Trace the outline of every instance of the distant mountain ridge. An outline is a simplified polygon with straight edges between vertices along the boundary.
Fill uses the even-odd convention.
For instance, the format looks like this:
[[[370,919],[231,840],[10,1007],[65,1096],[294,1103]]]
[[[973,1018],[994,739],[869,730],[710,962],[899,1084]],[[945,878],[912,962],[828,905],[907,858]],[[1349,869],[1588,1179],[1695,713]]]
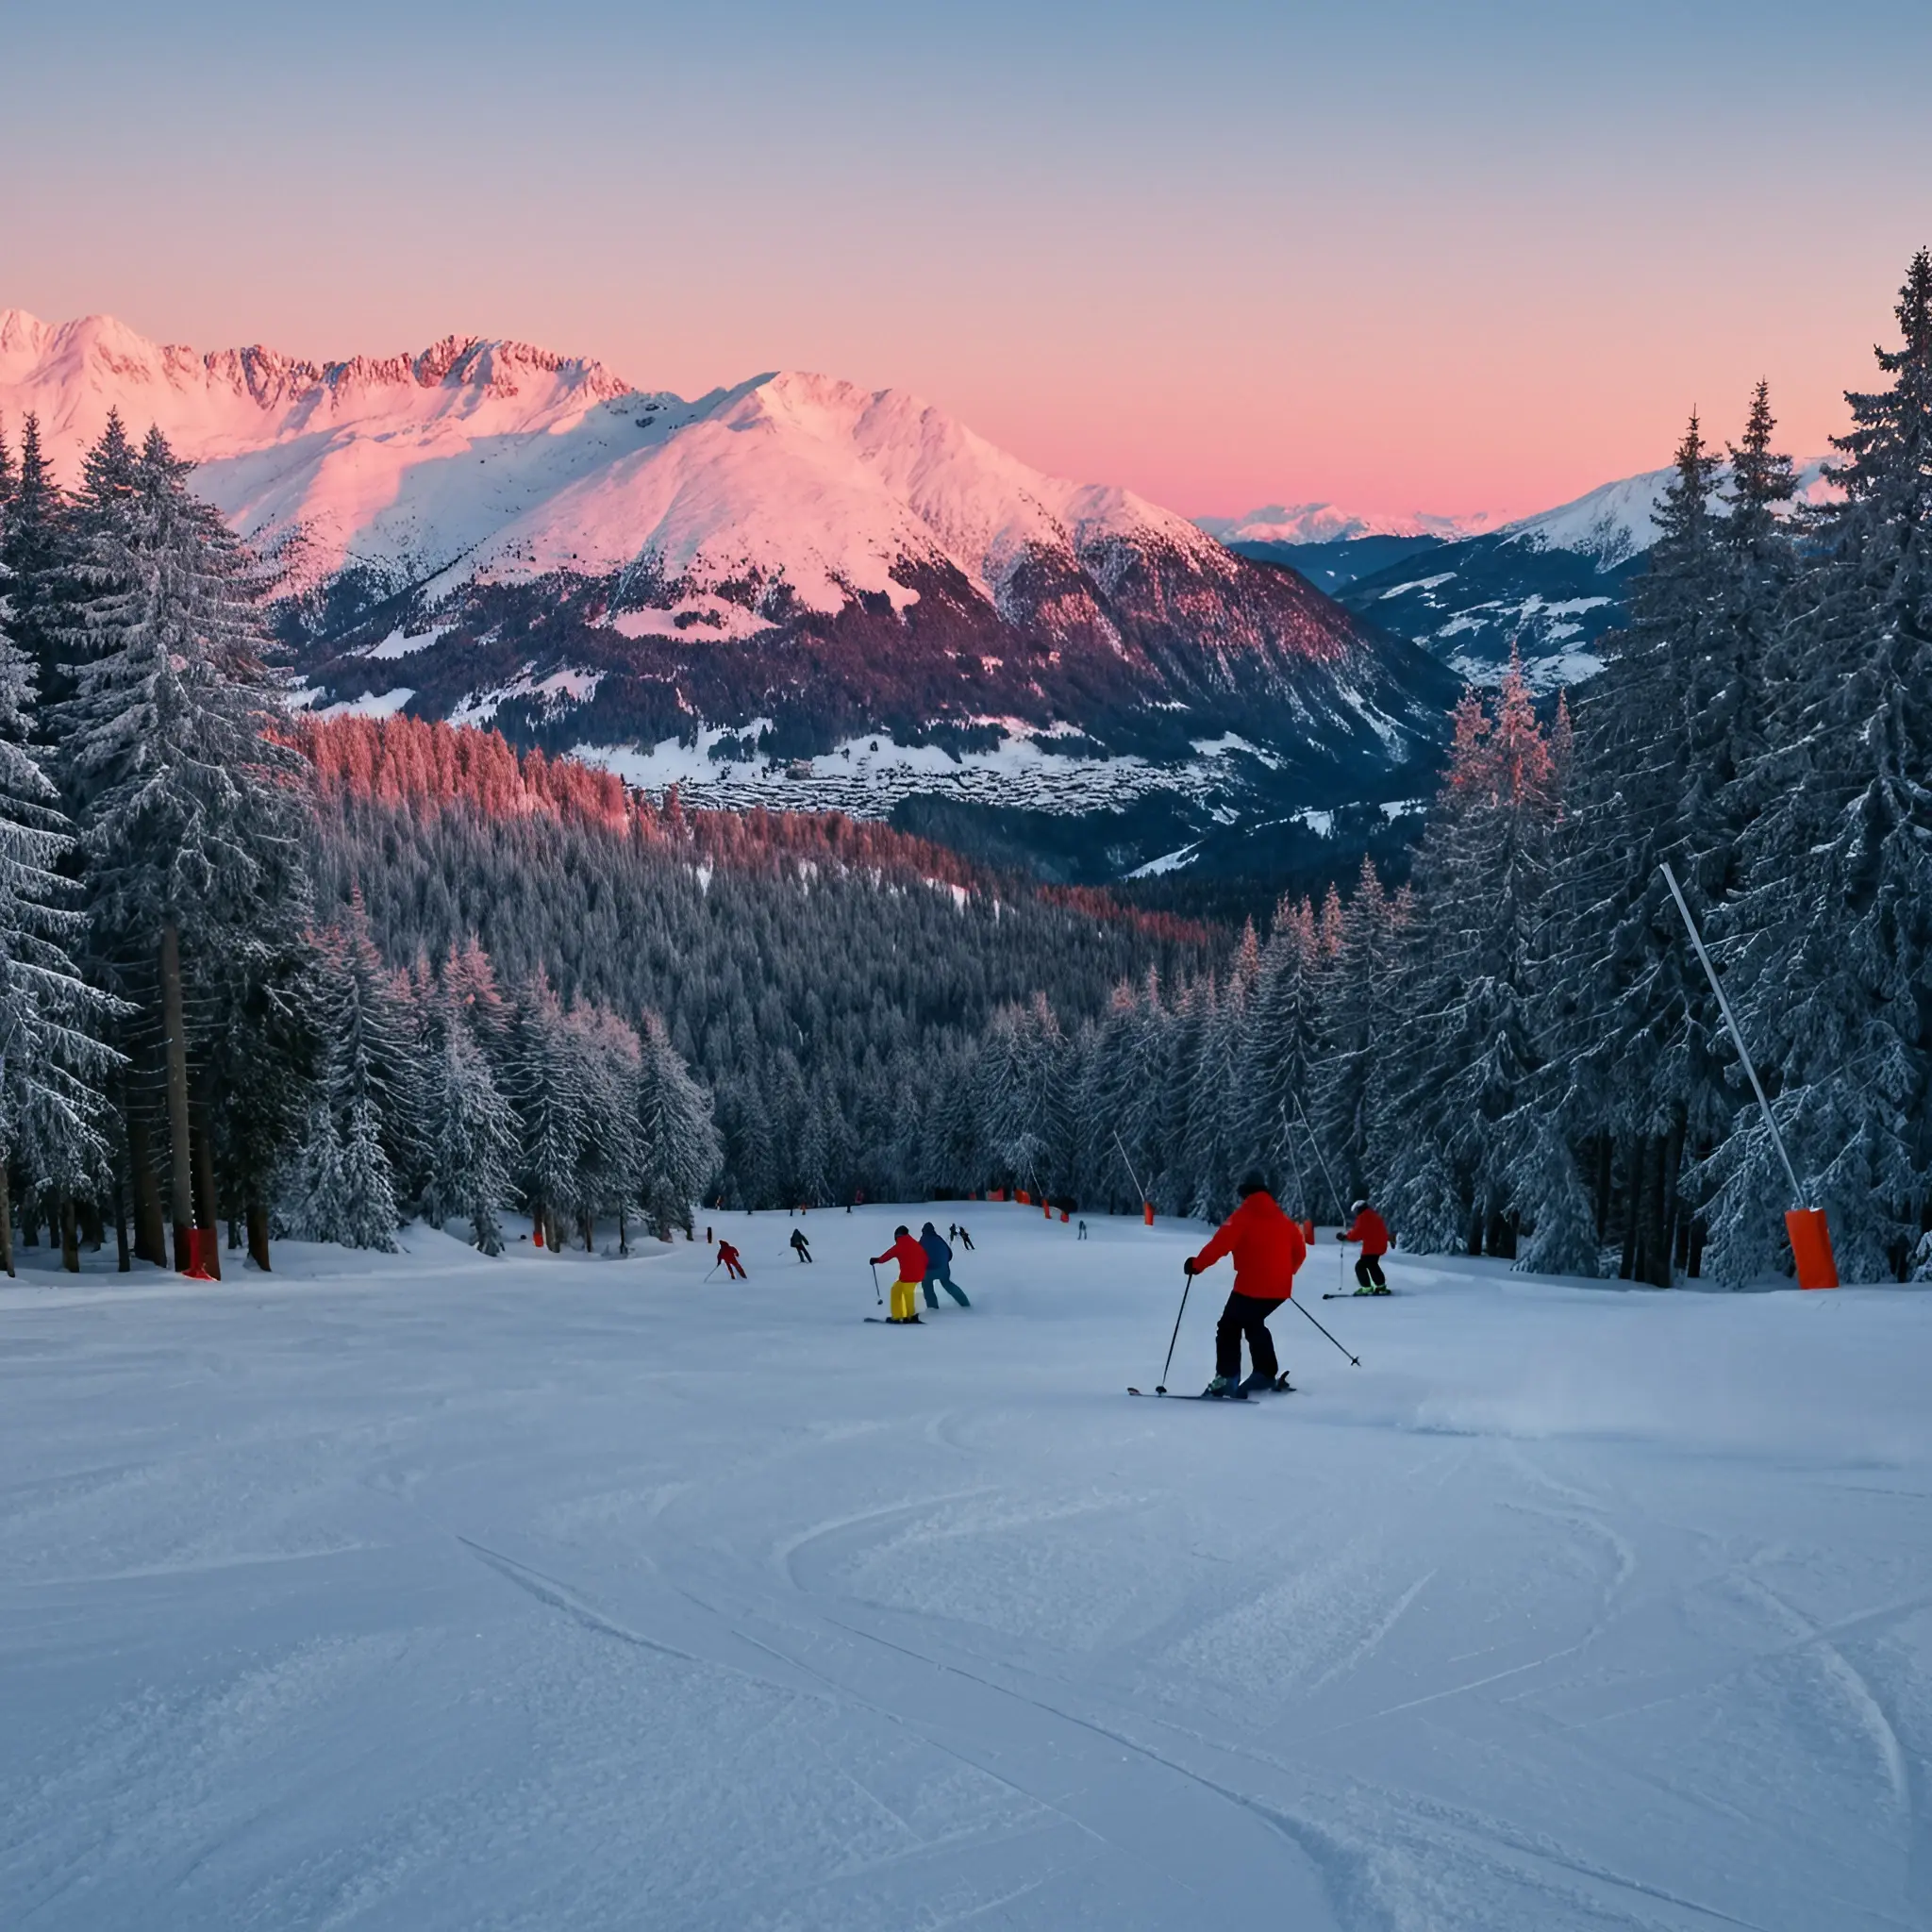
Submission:
[[[287,627],[315,708],[492,720],[526,741],[604,760],[650,784],[675,776],[694,800],[888,811],[970,847],[983,842],[1074,877],[1109,876],[1185,853],[1201,865],[1230,828],[1427,791],[1454,684],[1424,652],[1348,614],[1293,572],[1268,568],[1127,491],[1046,476],[916,397],[794,371],[766,375],[693,401],[635,389],[591,359],[458,335],[413,355],[315,362],[256,347],[206,355],[151,343],[108,317],[57,325],[0,311],[0,416],[36,410],[67,475],[114,408],[137,435],[154,421],[199,465],[195,486],[284,567]]]
[[[1227,542],[1247,556],[1297,568],[1369,624],[1405,635],[1435,655],[1459,679],[1479,684],[1493,682],[1516,648],[1535,688],[1545,691],[1584,682],[1603,667],[1596,641],[1624,621],[1626,587],[1657,538],[1655,516],[1674,471],[1665,468],[1601,485],[1577,499],[1491,529],[1439,536],[1423,525],[1453,525],[1455,519],[1417,517],[1409,529],[1362,527],[1341,537],[1263,535],[1265,511],[1247,519],[1203,520],[1204,529],[1228,524]],[[1815,503],[1826,492],[1821,458],[1798,465],[1800,497]]]

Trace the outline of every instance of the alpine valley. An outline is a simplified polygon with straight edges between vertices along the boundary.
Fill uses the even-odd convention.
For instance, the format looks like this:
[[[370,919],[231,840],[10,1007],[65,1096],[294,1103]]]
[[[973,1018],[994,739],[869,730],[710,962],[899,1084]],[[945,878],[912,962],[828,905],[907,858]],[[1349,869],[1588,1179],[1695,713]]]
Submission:
[[[152,422],[198,467],[193,483],[275,566],[299,705],[494,724],[514,741],[605,765],[639,786],[708,806],[845,810],[1054,878],[1087,882],[1173,872],[1302,885],[1352,869],[1364,849],[1399,865],[1413,806],[1429,795],[1457,689],[1492,678],[1515,642],[1541,690],[1591,675],[1594,641],[1621,613],[1622,584],[1647,543],[1662,474],[1608,486],[1575,505],[1498,529],[1486,518],[1362,518],[1317,503],[1193,524],[1118,488],[1073,483],[1035,471],[916,396],[788,371],[691,400],[635,388],[596,362],[509,341],[451,337],[420,353],[318,363],[255,347],[207,354],[151,342],[108,316],[58,325],[0,309],[0,419],[35,412],[58,469],[68,480],[114,409],[138,437]]]

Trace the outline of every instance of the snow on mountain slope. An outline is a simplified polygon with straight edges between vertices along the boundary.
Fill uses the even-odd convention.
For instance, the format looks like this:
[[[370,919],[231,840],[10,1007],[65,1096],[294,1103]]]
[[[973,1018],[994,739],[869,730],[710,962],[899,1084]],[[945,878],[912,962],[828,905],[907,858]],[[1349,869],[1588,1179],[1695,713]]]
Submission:
[[[1492,682],[1517,649],[1535,687],[1548,691],[1586,680],[1603,667],[1595,641],[1624,622],[1626,585],[1657,538],[1656,514],[1675,472],[1667,468],[1603,484],[1581,497],[1481,535],[1344,579],[1336,591],[1341,602],[1375,622],[1399,631],[1441,658],[1457,676],[1475,683]],[[1799,499],[1815,505],[1830,495],[1821,458],[1798,464]],[[1712,507],[1721,511],[1724,474],[1721,471]]]
[[[1648,549],[1657,538],[1656,515],[1675,472],[1670,467],[1603,484],[1577,499],[1509,524],[1500,532],[1506,541],[1545,549],[1562,549],[1595,558],[1604,568],[1611,568]],[[1826,458],[1812,458],[1797,466],[1800,500],[1816,503],[1830,493],[1822,475]]]
[[[1274,505],[1257,508],[1237,517],[1204,517],[1194,520],[1199,528],[1225,543],[1308,545],[1352,541],[1371,536],[1430,537],[1448,541],[1495,528],[1498,521],[1487,512],[1465,514],[1355,512],[1324,500],[1289,506]]]
[[[741,792],[748,762],[788,786],[799,762],[840,753],[840,791],[884,812],[908,802],[900,774],[942,765],[922,795],[991,809],[1141,819],[1130,837],[1110,826],[1102,869],[1137,865],[1244,816],[1415,792],[1436,757],[1452,686],[1424,652],[1352,618],[1300,576],[1258,563],[1130,491],[1045,475],[918,397],[799,372],[771,373],[693,401],[637,391],[594,362],[514,343],[454,337],[419,355],[317,363],[254,348],[206,355],[151,343],[107,317],[55,326],[12,310],[0,315],[0,417],[37,411],[59,470],[69,479],[113,408],[138,437],[152,421],[198,466],[194,485],[282,565],[306,697],[319,706],[493,719],[515,736],[664,769],[700,741],[724,790]],[[966,785],[963,760],[1037,738],[1053,755],[993,759],[1014,786]],[[1205,761],[1197,746],[1225,741],[1257,750]],[[854,742],[869,748],[862,774],[844,770]]]

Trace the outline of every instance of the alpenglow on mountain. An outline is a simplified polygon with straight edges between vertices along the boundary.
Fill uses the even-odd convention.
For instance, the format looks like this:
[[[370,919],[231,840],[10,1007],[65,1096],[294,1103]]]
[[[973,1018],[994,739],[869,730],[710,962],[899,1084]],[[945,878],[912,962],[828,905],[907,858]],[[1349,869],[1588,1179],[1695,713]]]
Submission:
[[[138,437],[153,422],[198,466],[194,485],[285,573],[284,624],[311,705],[495,722],[520,739],[602,761],[646,786],[677,782],[693,802],[891,813],[913,828],[1071,876],[1100,877],[1230,853],[1251,827],[1265,829],[1228,863],[1261,864],[1341,807],[1402,804],[1428,789],[1455,682],[1422,650],[1353,617],[1296,574],[1240,556],[1185,520],[1118,488],[1073,483],[1037,472],[918,397],[797,372],[769,374],[694,400],[636,389],[597,363],[511,342],[453,337],[414,355],[315,363],[255,347],[207,354],[152,343],[108,317],[54,325],[0,310],[0,412],[10,425],[33,409],[66,477],[115,408]]]

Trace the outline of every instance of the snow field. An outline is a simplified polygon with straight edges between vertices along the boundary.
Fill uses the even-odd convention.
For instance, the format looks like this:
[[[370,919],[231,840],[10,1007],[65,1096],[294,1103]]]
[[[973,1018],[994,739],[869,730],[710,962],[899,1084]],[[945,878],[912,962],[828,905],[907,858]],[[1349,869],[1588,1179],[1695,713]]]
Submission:
[[[1233,1920],[1306,1928],[1894,1928],[1932,1924],[1932,1299],[1907,1289],[1711,1297],[1536,1282],[1484,1263],[1391,1262],[1393,1299],[1320,1303],[1341,1274],[1332,1239],[1303,1274],[1305,1305],[1364,1358],[1355,1370],[1291,1308],[1272,1324],[1301,1392],[1236,1407],[1129,1400],[1157,1380],[1195,1228],[1090,1217],[1092,1240],[1015,1206],[945,1204],[806,1216],[817,1264],[792,1261],[785,1214],[708,1217],[742,1249],[752,1280],[727,1286],[701,1241],[616,1261],[512,1248],[494,1264],[421,1228],[399,1257],[286,1244],[275,1274],[202,1286],[94,1257],[73,1287],[35,1250],[0,1304],[0,1916],[7,1927],[1183,1927]],[[955,1261],[974,1309],[941,1307],[918,1332],[877,1327],[869,1269],[897,1222],[959,1216],[979,1245]],[[1205,1384],[1226,1264],[1192,1289],[1170,1386]]]

